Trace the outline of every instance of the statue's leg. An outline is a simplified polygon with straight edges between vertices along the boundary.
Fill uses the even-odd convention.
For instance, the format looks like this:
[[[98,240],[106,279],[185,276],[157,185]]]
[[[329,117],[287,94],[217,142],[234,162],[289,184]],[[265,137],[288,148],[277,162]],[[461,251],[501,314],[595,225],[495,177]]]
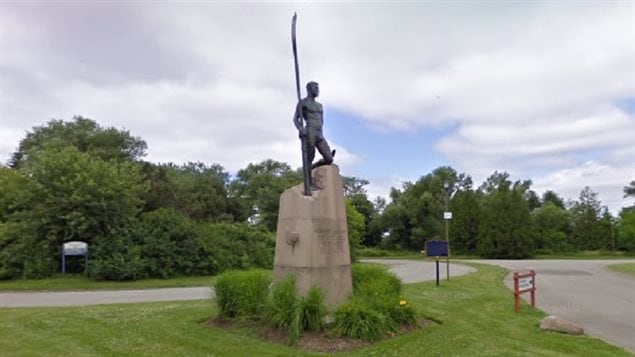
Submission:
[[[307,156],[307,161],[310,166],[311,165],[315,157],[316,139],[316,135],[309,130],[306,137],[305,141]]]
[[[322,157],[321,159],[311,166],[312,169],[323,165],[330,165],[333,161],[333,153],[330,148],[327,142],[322,135],[317,136],[317,141],[316,146]]]

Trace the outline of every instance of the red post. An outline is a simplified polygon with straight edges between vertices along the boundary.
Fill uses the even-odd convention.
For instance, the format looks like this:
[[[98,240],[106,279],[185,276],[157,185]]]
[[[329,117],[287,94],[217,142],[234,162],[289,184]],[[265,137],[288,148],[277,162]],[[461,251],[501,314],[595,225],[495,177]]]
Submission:
[[[514,299],[515,311],[518,312],[520,311],[520,295],[523,293],[530,292],[530,300],[532,308],[535,308],[535,293],[536,289],[535,280],[535,271],[532,270],[528,273],[520,274],[522,273],[514,272],[513,279],[514,277]],[[529,288],[520,289],[520,278],[531,278],[531,284]]]
[[[520,299],[519,294],[520,296],[519,289],[519,273],[515,272],[514,275],[514,297],[515,311],[518,313],[520,309]]]

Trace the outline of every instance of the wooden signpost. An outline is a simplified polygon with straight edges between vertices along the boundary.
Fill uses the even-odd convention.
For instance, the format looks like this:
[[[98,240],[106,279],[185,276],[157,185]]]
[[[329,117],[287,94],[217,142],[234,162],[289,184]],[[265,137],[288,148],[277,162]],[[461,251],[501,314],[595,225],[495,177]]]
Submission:
[[[530,294],[530,300],[532,308],[535,308],[535,294],[536,290],[535,279],[535,271],[531,270],[530,272],[524,273],[514,272],[513,279],[514,277],[514,295],[515,311],[518,312],[520,311],[520,295],[529,292]]]

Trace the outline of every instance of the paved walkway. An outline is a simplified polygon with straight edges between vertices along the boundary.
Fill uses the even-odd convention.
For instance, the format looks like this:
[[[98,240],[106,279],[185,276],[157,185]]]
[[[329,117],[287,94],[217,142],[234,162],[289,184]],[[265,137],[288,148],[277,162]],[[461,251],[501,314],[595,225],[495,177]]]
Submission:
[[[149,302],[187,300],[198,300],[211,298],[214,295],[212,289],[205,287],[192,287],[188,288],[173,288],[126,290],[73,291],[61,292],[10,292],[0,293],[0,308],[5,307],[25,307],[48,306],[79,306],[107,304]]]
[[[536,274],[536,301],[537,307],[549,314],[561,317],[583,326],[586,333],[627,349],[635,354],[635,278],[608,269],[607,265],[623,263],[635,263],[635,260],[482,260],[478,262],[501,266],[512,271],[523,271],[534,270]],[[509,273],[503,282],[511,289],[513,285],[513,275]]]

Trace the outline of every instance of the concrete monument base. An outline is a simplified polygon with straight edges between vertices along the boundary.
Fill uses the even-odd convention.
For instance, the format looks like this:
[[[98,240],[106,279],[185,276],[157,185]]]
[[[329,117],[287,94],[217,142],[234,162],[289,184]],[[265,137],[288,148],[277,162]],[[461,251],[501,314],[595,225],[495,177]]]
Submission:
[[[352,285],[347,224],[342,182],[337,165],[325,165],[312,170],[312,181],[315,187],[311,196],[304,196],[302,184],[289,188],[281,195],[277,231],[274,265],[274,280],[280,280],[291,274],[296,276],[296,288],[302,296],[314,285],[324,290],[326,306],[335,306],[343,302],[352,292]]]

